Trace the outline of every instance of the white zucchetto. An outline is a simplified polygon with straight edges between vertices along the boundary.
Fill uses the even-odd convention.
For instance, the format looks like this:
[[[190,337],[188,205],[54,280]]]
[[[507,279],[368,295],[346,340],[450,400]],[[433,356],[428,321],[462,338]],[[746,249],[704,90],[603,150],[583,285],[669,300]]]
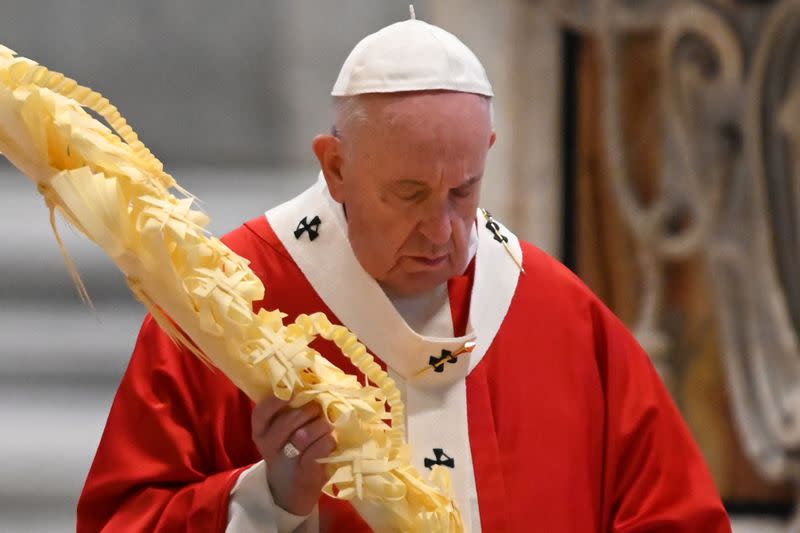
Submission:
[[[386,93],[428,90],[448,90],[493,96],[492,88],[482,64],[471,50],[454,35],[436,26],[415,19],[412,8],[412,19],[390,25],[362,39],[354,48],[344,62],[331,94],[335,96],[350,96],[368,93]]]

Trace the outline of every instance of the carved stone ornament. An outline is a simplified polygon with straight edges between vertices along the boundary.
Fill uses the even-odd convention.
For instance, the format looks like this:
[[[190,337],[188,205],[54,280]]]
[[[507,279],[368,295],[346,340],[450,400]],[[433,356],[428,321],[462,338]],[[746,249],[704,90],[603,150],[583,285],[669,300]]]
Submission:
[[[800,481],[800,352],[797,345],[800,326],[800,133],[800,0],[784,0],[767,11],[736,14],[697,3],[678,4],[665,20],[661,60],[669,81],[664,99],[664,111],[670,126],[667,138],[678,166],[667,173],[669,185],[694,206],[698,229],[696,235],[706,251],[712,276],[720,321],[724,358],[734,418],[744,449],[761,473],[770,479]],[[755,32],[739,31],[758,19]]]
[[[669,362],[664,360],[668,341],[658,324],[664,284],[662,264],[703,252],[711,270],[734,420],[747,455],[766,478],[800,483],[800,190],[800,0],[764,3],[660,2],[572,0],[550,4],[563,21],[578,29],[590,30],[599,42],[603,64],[603,129],[606,139],[613,191],[619,212],[634,237],[644,286],[635,333],[669,383]],[[639,199],[628,175],[621,114],[620,38],[630,29],[660,30],[665,166],[658,197],[645,206]],[[667,222],[677,216],[688,222],[677,228]],[[800,531],[800,520],[796,519],[790,531]]]

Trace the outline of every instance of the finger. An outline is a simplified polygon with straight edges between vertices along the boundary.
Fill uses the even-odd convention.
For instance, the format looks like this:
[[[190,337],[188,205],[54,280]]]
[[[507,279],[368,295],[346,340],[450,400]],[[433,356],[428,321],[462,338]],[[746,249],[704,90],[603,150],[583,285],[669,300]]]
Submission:
[[[337,445],[336,439],[332,433],[326,433],[307,448],[301,458],[304,467],[315,466],[323,466],[316,462],[317,459],[326,458],[336,449]]]
[[[302,453],[310,446],[320,438],[326,434],[330,434],[334,428],[325,418],[320,416],[300,427],[289,437],[288,442],[290,442]]]
[[[264,433],[271,423],[274,417],[289,403],[272,395],[269,395],[256,404],[251,414],[251,431],[254,438]]]
[[[270,451],[277,452],[288,442],[290,437],[296,430],[315,419],[319,416],[319,409],[318,405],[314,403],[295,409],[287,409],[278,413],[273,419],[271,424],[259,439],[265,449]]]

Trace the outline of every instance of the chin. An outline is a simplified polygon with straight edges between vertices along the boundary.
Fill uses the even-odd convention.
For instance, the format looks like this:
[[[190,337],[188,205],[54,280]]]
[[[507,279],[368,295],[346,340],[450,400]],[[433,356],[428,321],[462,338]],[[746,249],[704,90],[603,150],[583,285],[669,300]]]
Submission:
[[[387,276],[382,279],[376,278],[386,291],[402,296],[412,296],[428,292],[445,283],[451,278],[460,275],[466,270],[468,263],[463,257],[455,263],[451,256],[447,262],[439,268],[431,269],[417,266],[406,261],[401,263],[391,272],[392,276]],[[454,269],[454,262],[458,267]]]

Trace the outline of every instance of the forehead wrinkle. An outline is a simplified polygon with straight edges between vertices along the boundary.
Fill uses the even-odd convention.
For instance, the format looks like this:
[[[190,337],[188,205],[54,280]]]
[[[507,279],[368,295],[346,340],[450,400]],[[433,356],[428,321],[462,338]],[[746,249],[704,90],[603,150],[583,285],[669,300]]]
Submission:
[[[486,111],[473,108],[472,100],[461,95],[452,97],[470,105],[470,110],[465,113],[460,110],[459,102],[453,100],[448,93],[441,98],[398,94],[358,96],[365,120],[354,123],[353,136],[345,135],[345,152],[365,162],[375,158],[374,164],[389,156],[400,167],[395,170],[405,173],[409,177],[424,177],[426,183],[431,184],[431,177],[438,176],[435,182],[442,183],[442,176],[458,174],[458,187],[474,174],[482,172],[476,165],[486,157],[481,151],[488,151],[488,136],[492,132],[486,125],[477,123]],[[481,106],[485,108],[488,101],[484,99]],[[458,168],[457,172],[452,172],[455,164]],[[487,139],[482,139],[485,128]],[[448,183],[456,184],[451,178]]]

